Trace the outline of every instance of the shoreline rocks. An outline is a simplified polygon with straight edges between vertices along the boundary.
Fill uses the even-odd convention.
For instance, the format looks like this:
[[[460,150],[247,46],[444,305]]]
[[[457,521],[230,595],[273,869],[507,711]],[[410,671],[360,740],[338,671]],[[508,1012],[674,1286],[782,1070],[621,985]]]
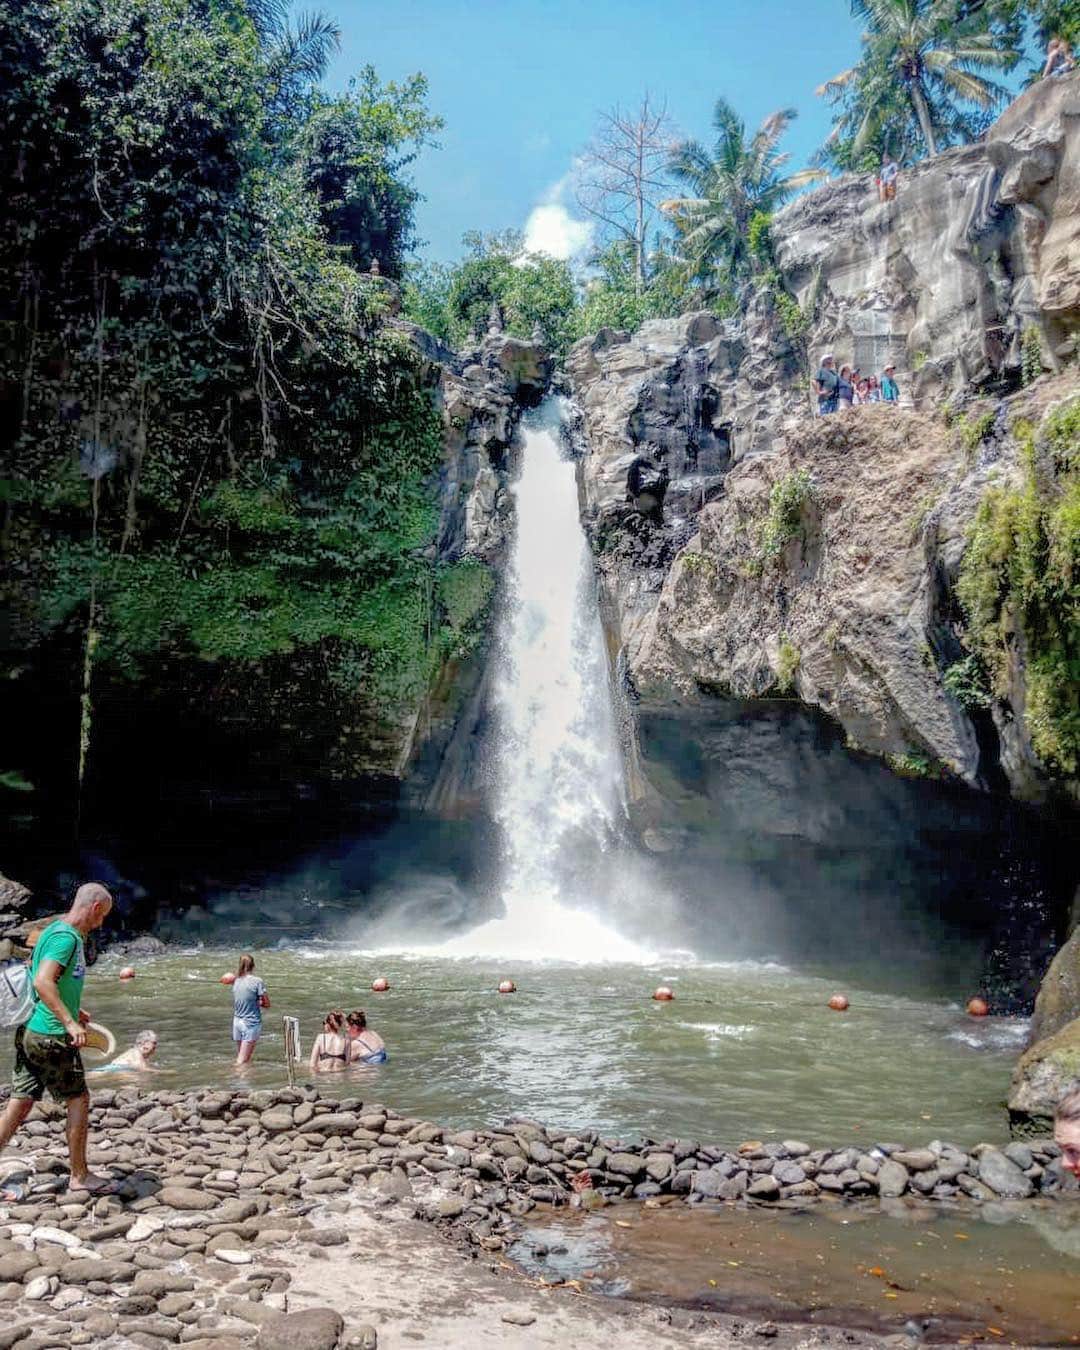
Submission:
[[[312,1087],[258,1091],[162,1091],[146,1095],[127,1087],[94,1093],[90,1164],[120,1181],[119,1196],[69,1198],[64,1192],[63,1112],[49,1104],[34,1114],[20,1154],[5,1156],[5,1185],[26,1184],[26,1199],[0,1207],[0,1303],[11,1311],[2,1345],[91,1344],[115,1334],[149,1350],[175,1343],[327,1349],[358,1343],[333,1309],[291,1309],[292,1271],[351,1241],[342,1219],[357,1205],[379,1210],[396,1205],[477,1253],[499,1253],[514,1241],[528,1213],[562,1205],[590,1209],[628,1199],[650,1204],[728,1204],[788,1207],[812,1204],[946,1202],[958,1207],[999,1200],[1032,1203],[1079,1190],[1048,1140],[964,1149],[941,1140],[910,1150],[896,1143],[818,1150],[798,1140],[745,1143],[733,1150],[686,1140],[644,1138],[635,1144],[519,1118],[488,1128],[455,1131],[358,1098],[325,1099]]]

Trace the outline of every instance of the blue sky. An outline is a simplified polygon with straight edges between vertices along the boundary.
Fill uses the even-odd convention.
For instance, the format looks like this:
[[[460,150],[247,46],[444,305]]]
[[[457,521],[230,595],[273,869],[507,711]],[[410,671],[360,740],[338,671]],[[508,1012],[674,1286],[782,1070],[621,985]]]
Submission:
[[[800,112],[784,143],[798,169],[829,133],[828,107],[813,93],[817,84],[855,61],[859,32],[846,0],[688,0],[533,0],[372,0],[315,0],[315,6],[336,18],[343,30],[342,49],[328,74],[327,85],[338,87],[367,62],[387,81],[421,71],[430,79],[430,107],[446,119],[440,149],[428,149],[415,166],[414,179],[426,198],[417,214],[427,258],[446,261],[459,255],[461,234],[468,229],[523,228],[538,205],[555,207],[533,221],[542,227],[536,241],[581,242],[569,217],[579,214],[570,192],[558,190],[594,126],[597,113],[617,103],[633,103],[645,89],[665,99],[681,132],[708,139],[712,106],[718,93],[727,97],[752,126],[778,107],[793,106]]]

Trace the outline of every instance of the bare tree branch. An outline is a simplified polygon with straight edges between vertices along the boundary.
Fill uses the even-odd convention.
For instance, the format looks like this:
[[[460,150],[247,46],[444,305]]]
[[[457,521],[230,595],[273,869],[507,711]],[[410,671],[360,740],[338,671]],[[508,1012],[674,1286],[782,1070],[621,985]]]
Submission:
[[[636,109],[625,110],[618,106],[600,115],[595,135],[580,157],[576,179],[576,198],[581,209],[602,223],[614,238],[626,241],[633,248],[635,287],[639,295],[645,287],[646,241],[661,198],[670,184],[666,169],[677,136],[664,102],[655,104],[647,91]]]

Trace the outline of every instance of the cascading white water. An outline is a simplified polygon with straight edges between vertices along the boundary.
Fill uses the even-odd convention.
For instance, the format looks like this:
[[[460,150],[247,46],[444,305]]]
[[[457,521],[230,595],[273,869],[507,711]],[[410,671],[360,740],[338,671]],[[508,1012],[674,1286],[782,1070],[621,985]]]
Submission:
[[[559,432],[564,406],[552,398],[524,422],[523,470],[515,487],[516,529],[508,575],[496,686],[498,741],[493,810],[505,837],[504,915],[454,940],[441,950],[451,954],[529,959],[632,961],[648,959],[643,951],[605,926],[591,911],[599,898],[583,893],[573,879],[589,876],[582,857],[614,843],[621,806],[621,763],[591,562],[579,517],[574,465],[562,455]]]

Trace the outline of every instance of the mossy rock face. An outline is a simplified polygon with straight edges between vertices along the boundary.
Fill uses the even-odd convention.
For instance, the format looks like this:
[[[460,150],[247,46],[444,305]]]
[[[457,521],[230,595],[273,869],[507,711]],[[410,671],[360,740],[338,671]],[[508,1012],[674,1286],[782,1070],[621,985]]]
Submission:
[[[1011,1131],[1016,1138],[1044,1137],[1053,1132],[1053,1116],[1056,1105],[1068,1092],[1080,1087],[1080,1016],[1068,1023],[1054,1034],[1038,1041],[1020,1059],[1014,1071],[1008,1103]]]
[[[1069,1023],[1080,1017],[1080,926],[1058,951],[1044,977],[1036,1000],[1031,1029],[1032,1046],[1054,1035]]]

